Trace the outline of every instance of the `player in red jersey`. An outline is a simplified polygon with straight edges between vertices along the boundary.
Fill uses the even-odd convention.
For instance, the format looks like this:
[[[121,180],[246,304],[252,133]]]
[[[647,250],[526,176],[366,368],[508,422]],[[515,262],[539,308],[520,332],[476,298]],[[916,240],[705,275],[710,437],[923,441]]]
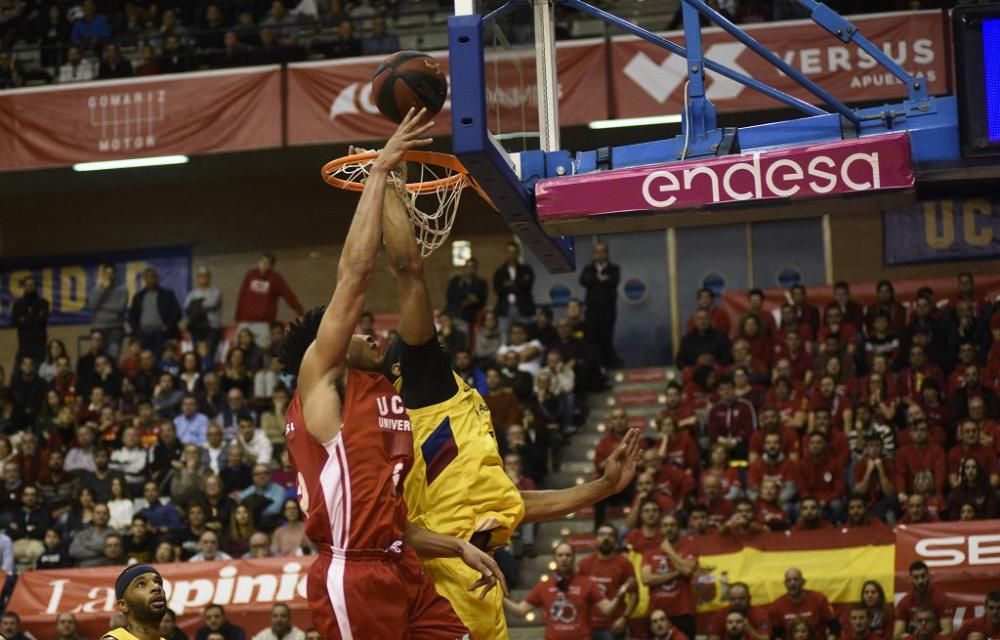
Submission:
[[[361,316],[382,233],[383,204],[389,174],[401,161],[405,151],[430,144],[425,136],[432,125],[412,109],[374,162],[345,241],[337,272],[337,283],[329,305],[308,312],[287,331],[280,356],[286,371],[298,374],[297,389],[286,415],[286,443],[294,466],[309,539],[319,548],[319,558],[312,564],[307,582],[307,594],[314,621],[326,640],[349,640],[353,638],[454,640],[469,637],[468,630],[422,570],[417,556],[458,556],[483,576],[472,588],[484,587],[484,593],[498,583],[506,593],[499,570],[492,558],[465,541],[408,526],[402,484],[412,463],[413,447],[409,419],[400,396],[380,372],[381,358],[372,336],[351,335]]]

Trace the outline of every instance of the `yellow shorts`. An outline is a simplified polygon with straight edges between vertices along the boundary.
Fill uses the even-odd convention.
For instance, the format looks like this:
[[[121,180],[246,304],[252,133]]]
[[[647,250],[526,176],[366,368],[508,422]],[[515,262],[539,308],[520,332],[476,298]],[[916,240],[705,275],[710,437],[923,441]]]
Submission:
[[[473,592],[467,589],[480,578],[479,573],[469,567],[459,558],[436,558],[422,561],[423,569],[433,578],[437,592],[451,603],[453,608],[470,632],[473,640],[506,640],[508,636],[506,621],[503,608],[503,594],[499,586],[495,587],[480,601],[481,588]]]

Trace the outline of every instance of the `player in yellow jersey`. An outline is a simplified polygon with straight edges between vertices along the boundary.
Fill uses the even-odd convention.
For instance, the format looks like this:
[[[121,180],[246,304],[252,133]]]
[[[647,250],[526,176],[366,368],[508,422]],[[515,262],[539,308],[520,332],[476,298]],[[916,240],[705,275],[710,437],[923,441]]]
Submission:
[[[119,611],[125,615],[127,622],[124,626],[113,629],[104,635],[100,640],[162,640],[160,633],[160,622],[168,609],[161,575],[152,565],[138,564],[127,567],[118,577],[115,584],[115,593]]]
[[[480,394],[452,371],[451,357],[436,339],[433,312],[423,270],[423,263],[406,207],[394,189],[386,189],[383,213],[383,238],[400,299],[400,336],[383,361],[386,375],[396,382],[412,423],[415,460],[403,486],[411,522],[427,530],[467,540],[487,552],[507,544],[517,525],[560,517],[621,491],[632,479],[639,456],[639,430],[632,430],[612,455],[601,479],[559,491],[519,491],[504,472],[490,413]],[[457,558],[424,558],[423,567],[433,578],[438,592],[449,600],[475,640],[507,638],[502,589],[493,589],[481,595],[468,589],[480,577]]]

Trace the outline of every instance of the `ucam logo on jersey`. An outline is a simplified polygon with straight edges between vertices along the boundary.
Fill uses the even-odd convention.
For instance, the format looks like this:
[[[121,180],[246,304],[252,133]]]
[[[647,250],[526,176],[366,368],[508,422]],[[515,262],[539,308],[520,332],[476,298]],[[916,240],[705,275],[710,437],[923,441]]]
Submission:
[[[721,157],[641,166],[566,177],[539,180],[535,189],[539,218],[544,222],[623,212],[638,212],[656,210],[691,210],[744,201],[803,199],[912,187],[914,180],[908,133],[896,133],[851,140],[754,152]]]

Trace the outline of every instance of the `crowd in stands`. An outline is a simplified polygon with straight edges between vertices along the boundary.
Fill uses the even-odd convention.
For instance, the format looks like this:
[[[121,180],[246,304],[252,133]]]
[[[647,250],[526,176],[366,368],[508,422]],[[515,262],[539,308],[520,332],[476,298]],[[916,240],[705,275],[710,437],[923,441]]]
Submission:
[[[207,0],[196,2],[147,2],[143,0],[1,0],[0,5],[0,89],[52,82],[62,83],[263,64],[390,53],[400,49],[400,39],[394,28],[405,12],[423,12],[432,16],[452,7],[449,0],[408,3],[401,0]],[[735,22],[746,23],[803,17],[804,13],[793,0],[713,0],[710,4]],[[830,3],[838,10],[847,13],[934,8],[951,4],[937,0],[846,1]],[[581,18],[576,12],[561,8],[558,12],[558,37],[567,38],[574,36],[573,21]],[[680,10],[666,26],[671,29],[680,27]],[[426,28],[444,30],[443,22],[431,23]]]

